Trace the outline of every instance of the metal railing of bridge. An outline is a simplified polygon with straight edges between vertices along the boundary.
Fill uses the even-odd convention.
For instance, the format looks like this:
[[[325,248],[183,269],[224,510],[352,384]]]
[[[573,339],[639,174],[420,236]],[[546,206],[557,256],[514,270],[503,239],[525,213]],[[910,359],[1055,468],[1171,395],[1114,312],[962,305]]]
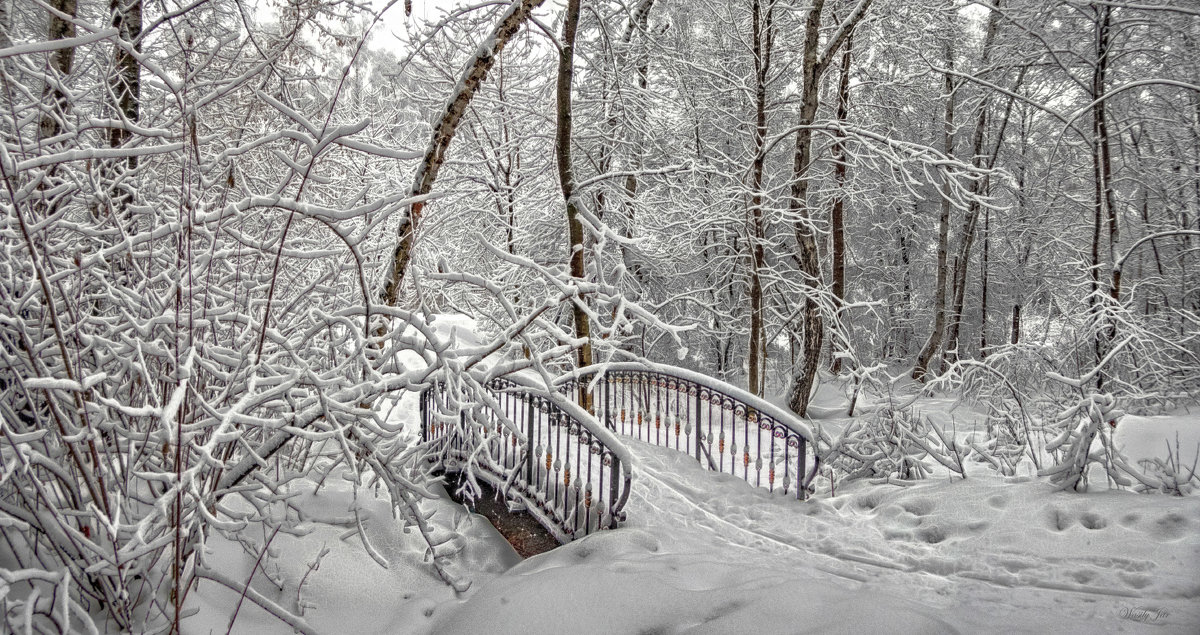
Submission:
[[[466,409],[457,409],[448,401],[443,384],[436,383],[420,394],[420,411],[423,441],[429,443],[448,474],[470,470],[477,477],[489,482],[510,499],[518,500],[562,543],[596,530],[616,527],[625,516],[623,509],[629,497],[632,474],[628,454],[617,439],[584,410],[561,394],[546,394],[501,377],[484,384],[492,403],[485,410],[484,421],[469,420]]]
[[[610,363],[577,370],[560,378],[558,386],[582,401],[581,384],[590,398],[598,417],[612,430],[650,443],[687,453],[709,470],[737,475],[755,486],[792,493],[799,499],[806,498],[809,486],[818,471],[817,459],[811,451],[813,435],[810,428],[794,415],[752,394],[698,373],[675,367],[637,363]],[[814,457],[809,468],[810,453]]]
[[[805,499],[819,466],[815,454],[809,468],[813,436],[809,427],[790,413],[740,389],[682,368],[634,363],[612,363],[574,370],[556,380],[556,392],[547,393],[506,378],[496,378],[484,384],[490,400],[482,417],[468,417],[466,410],[448,397],[443,383],[434,383],[419,396],[422,434],[448,473],[470,471],[513,499],[518,500],[562,543],[600,529],[615,528],[624,518],[632,477],[630,457],[615,432],[688,454],[709,470],[733,474],[756,486]]]

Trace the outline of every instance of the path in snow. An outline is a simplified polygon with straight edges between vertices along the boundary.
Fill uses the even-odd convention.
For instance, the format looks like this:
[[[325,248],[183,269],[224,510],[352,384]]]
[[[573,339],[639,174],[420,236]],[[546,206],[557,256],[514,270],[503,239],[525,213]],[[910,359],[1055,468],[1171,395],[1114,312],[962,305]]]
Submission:
[[[963,480],[926,482],[907,487],[868,486],[834,497],[801,502],[746,485],[740,478],[703,471],[691,460],[664,449],[632,441],[637,463],[628,524],[670,541],[674,549],[722,552],[755,568],[809,570],[839,584],[884,590],[957,613],[968,604],[977,618],[993,616],[1013,625],[1014,611],[1035,618],[1028,626],[1065,623],[1066,630],[1111,629],[1113,619],[1128,629],[1194,631],[1200,621],[1200,503],[1196,499],[1114,492],[1084,495],[1057,492],[1042,482],[1008,482],[986,473]],[[1120,618],[1140,608],[1166,611],[1150,625]],[[979,626],[996,626],[986,619]]]

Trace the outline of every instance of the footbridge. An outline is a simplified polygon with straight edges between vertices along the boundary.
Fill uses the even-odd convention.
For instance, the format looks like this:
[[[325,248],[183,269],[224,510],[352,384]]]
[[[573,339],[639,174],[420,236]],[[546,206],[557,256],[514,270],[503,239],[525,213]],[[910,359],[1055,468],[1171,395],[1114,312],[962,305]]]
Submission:
[[[499,489],[511,503],[525,508],[562,543],[595,531],[617,527],[626,520],[625,507],[636,472],[625,444],[632,438],[687,454],[707,470],[732,474],[755,486],[804,499],[818,468],[811,429],[795,415],[737,387],[682,368],[638,363],[610,363],[578,369],[556,379],[550,391],[521,376],[498,378],[486,382],[483,408],[468,409],[445,383],[433,383],[419,395],[422,438],[445,473],[469,473]]]

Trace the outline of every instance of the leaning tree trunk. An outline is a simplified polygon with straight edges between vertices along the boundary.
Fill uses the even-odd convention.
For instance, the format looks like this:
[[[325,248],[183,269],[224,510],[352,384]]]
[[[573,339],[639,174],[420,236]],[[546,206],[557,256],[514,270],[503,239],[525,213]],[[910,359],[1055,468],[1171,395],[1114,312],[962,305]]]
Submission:
[[[555,144],[559,181],[566,205],[569,245],[569,268],[571,277],[577,281],[583,280],[586,274],[583,224],[579,218],[578,200],[576,196],[571,153],[572,131],[572,111],[571,92],[573,77],[574,46],[580,10],[580,0],[568,0],[560,50],[556,91],[557,110]],[[583,342],[577,350],[577,363],[580,368],[592,365],[592,349],[590,339],[590,325],[584,297],[573,297],[573,317],[576,337]],[[590,406],[585,386],[580,384],[580,403]]]
[[[432,137],[423,159],[415,174],[411,191],[413,198],[430,194],[440,168],[444,162],[451,142],[473,96],[506,45],[516,34],[535,9],[546,0],[514,0],[489,36],[479,45],[471,62],[466,66],[441,118],[434,127]],[[383,293],[383,301],[389,305],[395,305],[412,255],[413,244],[425,203],[419,201],[411,204],[397,231],[398,243],[394,251],[391,272]]]

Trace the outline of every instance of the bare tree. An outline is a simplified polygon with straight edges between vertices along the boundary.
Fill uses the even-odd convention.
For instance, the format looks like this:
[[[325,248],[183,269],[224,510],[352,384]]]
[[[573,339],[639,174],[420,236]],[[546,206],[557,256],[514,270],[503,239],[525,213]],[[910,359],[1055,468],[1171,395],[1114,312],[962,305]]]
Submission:
[[[493,30],[479,45],[472,60],[466,65],[441,117],[434,127],[432,137],[414,177],[410,193],[413,198],[420,199],[410,205],[397,230],[398,242],[393,254],[391,268],[383,293],[383,301],[388,305],[395,305],[412,255],[413,246],[425,203],[424,198],[432,192],[433,185],[445,160],[456,131],[477,89],[499,57],[504,47],[519,31],[521,26],[545,0],[514,0],[499,20]]]
[[[793,165],[792,184],[788,200],[789,212],[794,215],[793,222],[800,270],[808,290],[803,300],[804,308],[801,315],[804,332],[802,360],[794,374],[788,400],[791,410],[802,416],[806,413],[816,375],[825,335],[820,297],[822,284],[817,245],[815,225],[809,216],[808,195],[810,180],[808,172],[813,160],[812,125],[815,120],[819,103],[821,79],[834,53],[838,50],[853,28],[865,15],[872,0],[860,0],[822,48],[820,37],[821,17],[825,0],[816,0],[806,16],[800,107]]]

